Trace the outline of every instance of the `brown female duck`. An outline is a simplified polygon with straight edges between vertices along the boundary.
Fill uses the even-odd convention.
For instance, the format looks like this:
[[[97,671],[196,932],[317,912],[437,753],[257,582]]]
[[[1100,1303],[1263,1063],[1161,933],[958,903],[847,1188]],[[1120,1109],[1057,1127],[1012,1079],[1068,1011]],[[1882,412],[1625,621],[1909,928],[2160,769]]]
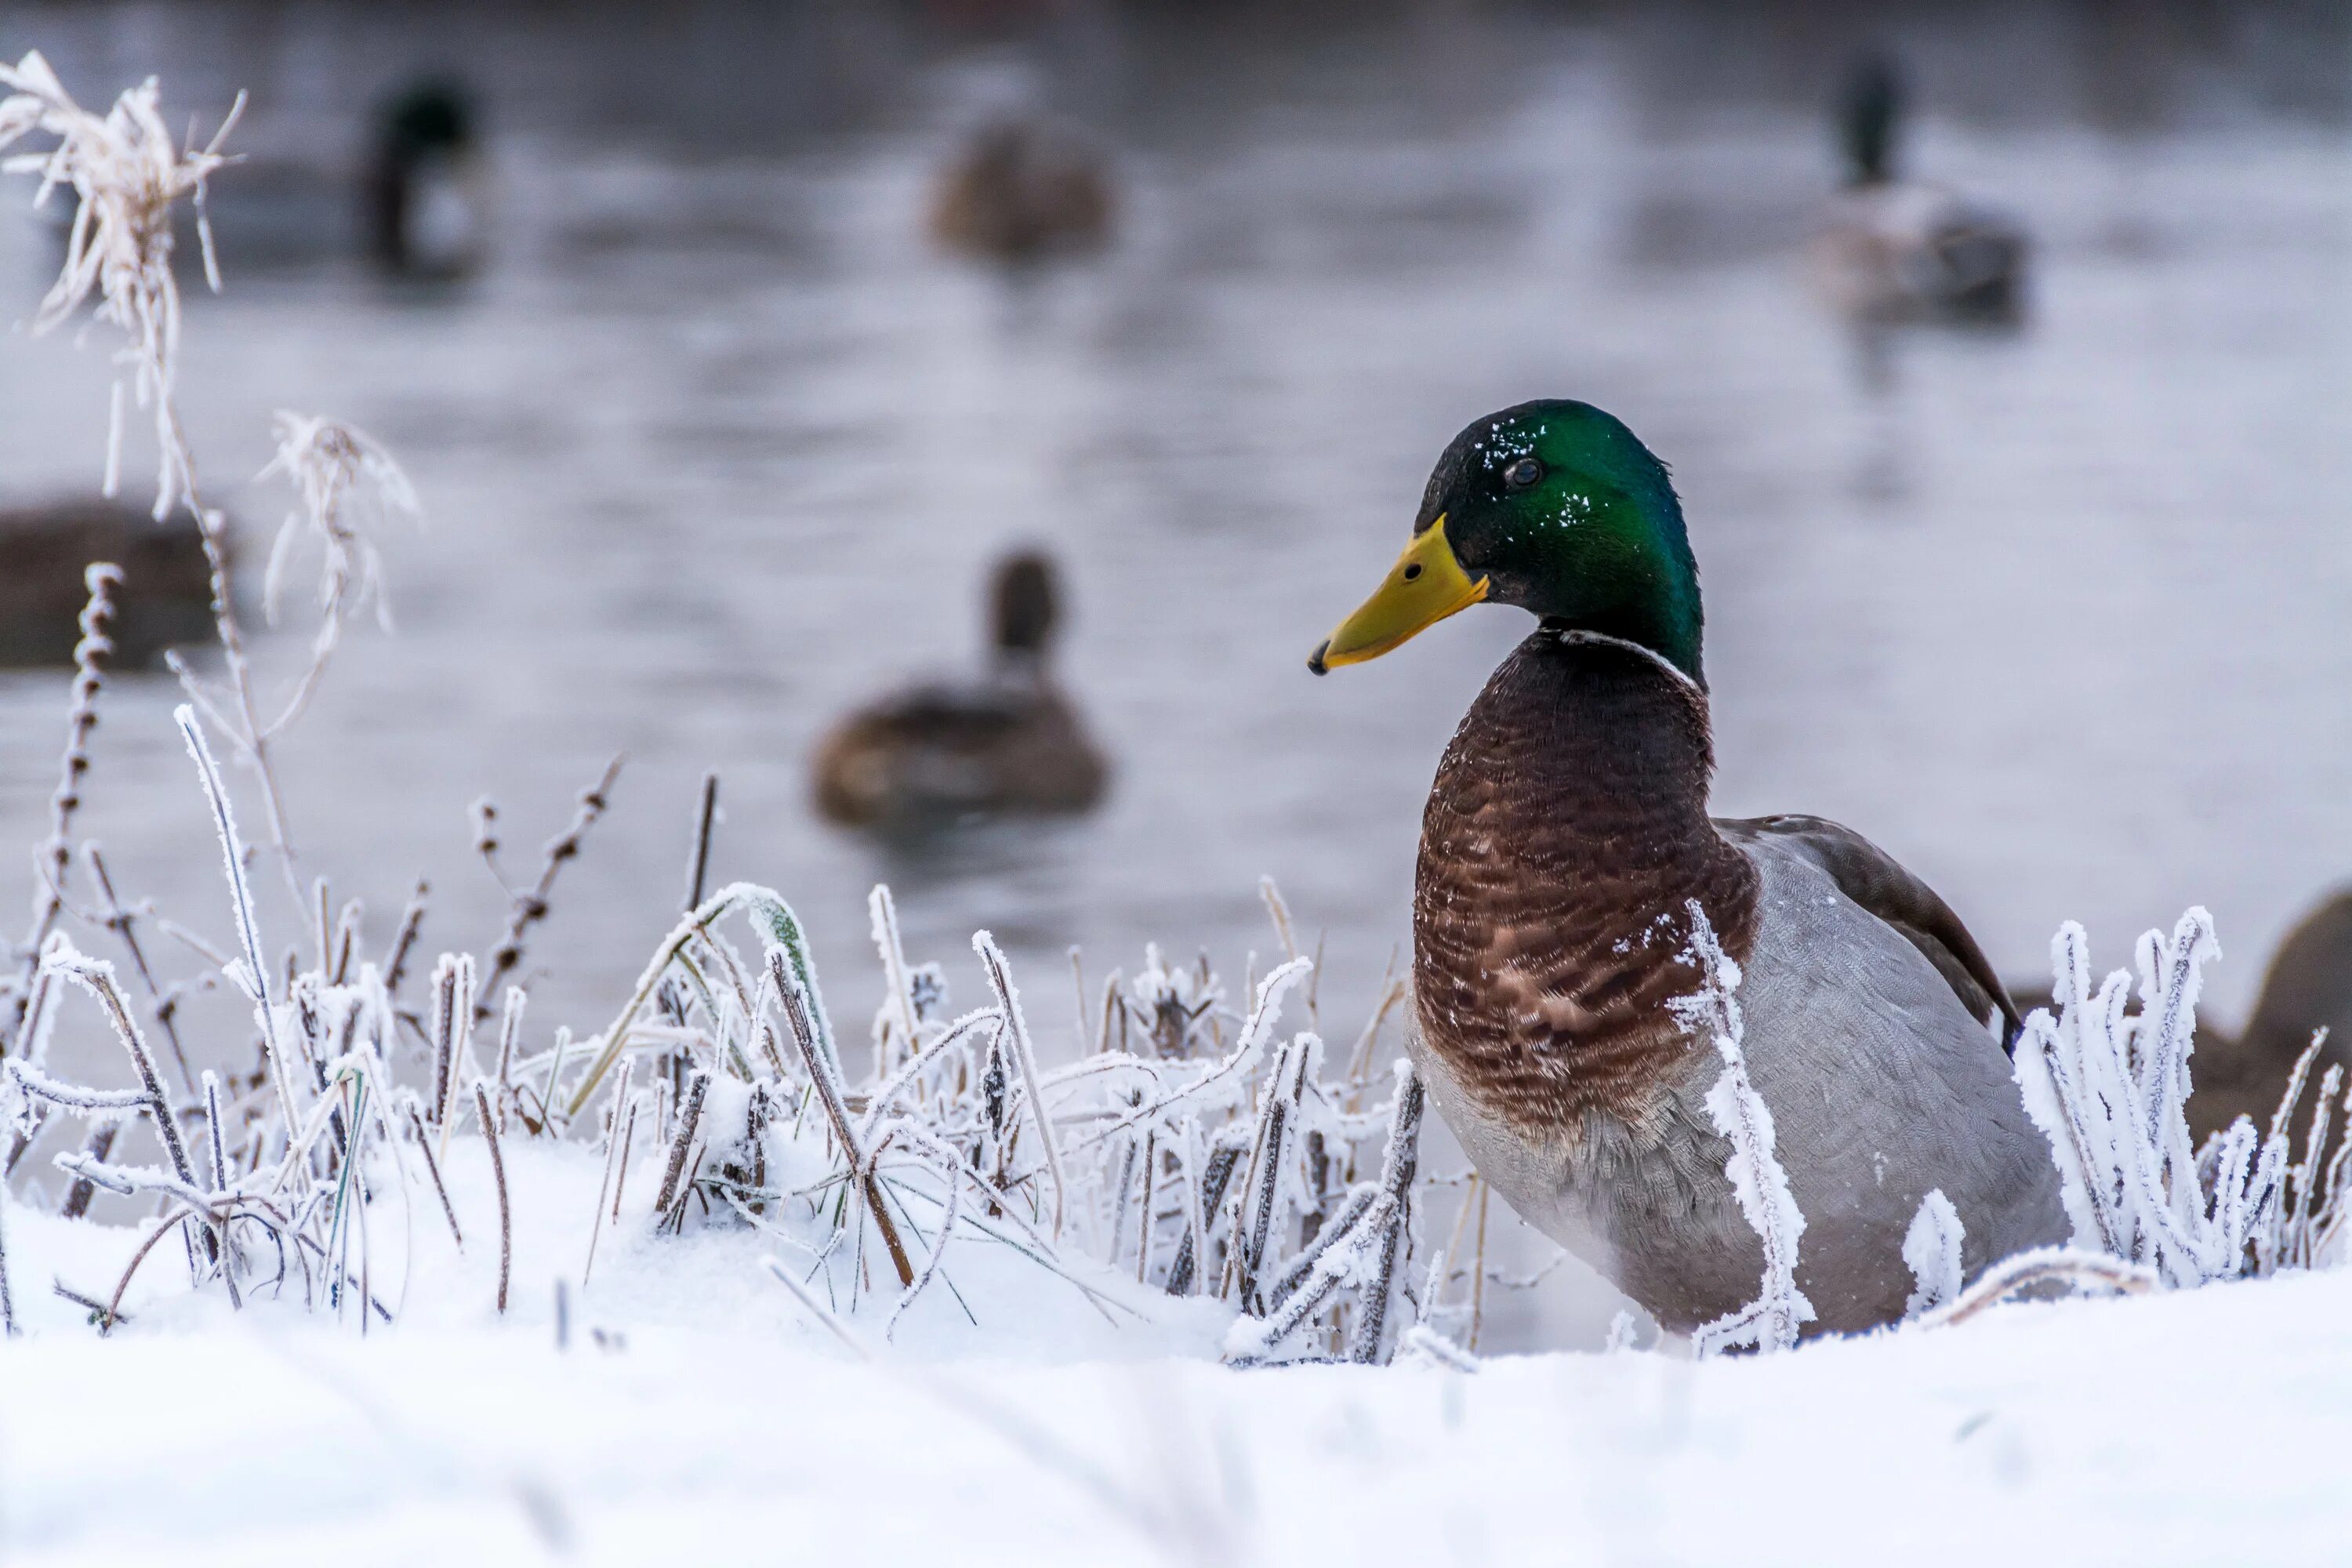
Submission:
[[[815,763],[815,801],[824,816],[848,826],[908,826],[980,815],[1063,813],[1088,810],[1102,795],[1109,771],[1079,717],[1053,679],[1048,659],[1060,613],[1053,562],[1042,553],[1024,552],[1007,557],[997,568],[992,592],[992,647],[990,667],[975,682],[924,684],[850,715],[822,742]]]
[[[1717,821],[1706,809],[1713,766],[1696,573],[1667,470],[1622,423],[1590,405],[1540,401],[1475,421],[1446,450],[1429,482],[1410,544],[1383,586],[1316,651],[1312,669],[1372,658],[1443,618],[1486,599],[1533,611],[1540,624],[1491,678],[1444,753],[1425,811],[1413,907],[1417,1053],[1433,1097],[1483,1176],[1528,1219],[1595,1266],[1669,1329],[1685,1332],[1741,1307],[1758,1293],[1762,1253],[1725,1175],[1728,1147],[1702,1104],[1723,1064],[1671,1005],[1701,986],[1687,953],[1696,901],[1740,967],[1748,1069],[1778,1123],[1778,1154],[1806,1221],[1797,1277],[1825,1330],[1853,1331],[1899,1319],[1913,1284],[1901,1253],[1906,1231],[1928,1192],[1941,1189],[1966,1226],[1965,1268],[2067,1235],[2051,1151],[2024,1112],[2002,1044],[2017,1022],[2004,992],[1960,921],[1924,883],[1858,835],[1813,816]]]
[[[1108,239],[1115,209],[1110,178],[1100,159],[1076,137],[1031,119],[1003,119],[982,127],[943,172],[934,194],[930,217],[932,235],[943,247],[980,260],[1015,265],[1097,250]]]

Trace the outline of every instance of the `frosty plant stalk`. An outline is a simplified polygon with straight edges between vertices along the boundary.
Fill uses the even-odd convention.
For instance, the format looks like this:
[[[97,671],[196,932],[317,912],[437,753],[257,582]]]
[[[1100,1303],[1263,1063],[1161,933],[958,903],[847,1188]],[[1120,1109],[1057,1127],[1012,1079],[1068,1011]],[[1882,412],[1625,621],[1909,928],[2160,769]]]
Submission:
[[[1672,1005],[1686,1031],[1708,1037],[1723,1062],[1723,1071],[1705,1100],[1709,1115],[1732,1149],[1726,1169],[1741,1210],[1763,1245],[1764,1270],[1760,1294],[1755,1302],[1700,1329],[1693,1339],[1702,1355],[1750,1344],[1762,1352],[1794,1348],[1802,1324],[1814,1319],[1814,1310],[1796,1282],[1800,1242],[1805,1224],[1776,1154],[1771,1114],[1748,1076],[1743,1042],[1743,1016],[1736,996],[1742,976],[1738,966],[1724,951],[1702,906],[1694,899],[1685,904],[1692,930],[1684,960],[1700,971],[1701,990]]]

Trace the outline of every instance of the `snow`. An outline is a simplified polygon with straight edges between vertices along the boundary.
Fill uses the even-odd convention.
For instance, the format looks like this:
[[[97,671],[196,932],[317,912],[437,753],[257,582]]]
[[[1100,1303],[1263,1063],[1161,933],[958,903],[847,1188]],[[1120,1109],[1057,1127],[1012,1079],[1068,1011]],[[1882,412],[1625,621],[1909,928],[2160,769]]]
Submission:
[[[433,1307],[367,1337],[298,1313],[185,1297],[101,1341],[52,1296],[19,1286],[36,1332],[0,1351],[0,1558],[12,1564],[499,1562],[614,1563],[791,1561],[1011,1563],[1882,1563],[2317,1561],[2337,1552],[2352,1519],[2338,1449],[2352,1384],[2352,1275],[2300,1274],[2128,1300],[2011,1305],[1955,1327],[1814,1343],[1787,1355],[1705,1361],[1633,1352],[1486,1360],[1474,1374],[1421,1366],[1224,1369],[1179,1336],[1134,1344],[1114,1331],[1066,1339],[1052,1321],[1005,1322],[949,1361],[896,1351],[862,1363],[836,1347],[752,1261],[757,1244],[741,1233],[629,1238],[575,1306],[570,1349],[553,1343],[551,1271],[576,1268],[576,1239],[520,1230],[517,1311],[497,1322],[478,1255],[466,1310]],[[33,1252],[71,1272],[121,1234],[11,1212],[23,1282]],[[516,1147],[518,1209],[596,1180],[593,1159]],[[479,1226],[486,1197],[459,1145],[460,1212]],[[2222,1412],[2245,1441],[2203,1441]],[[872,1347],[877,1319],[849,1325]]]

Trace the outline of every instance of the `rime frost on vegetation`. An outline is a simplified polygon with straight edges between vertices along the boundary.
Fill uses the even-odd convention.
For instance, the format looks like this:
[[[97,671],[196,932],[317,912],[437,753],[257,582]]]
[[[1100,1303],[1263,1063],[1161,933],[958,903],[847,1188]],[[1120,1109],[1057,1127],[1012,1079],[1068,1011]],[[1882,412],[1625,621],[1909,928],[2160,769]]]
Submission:
[[[1916,1284],[1906,1304],[1906,1317],[1916,1318],[1957,1300],[1964,1280],[1963,1256],[1965,1227],[1955,1208],[1941,1189],[1933,1189],[1925,1196],[1906,1236],[1902,1254]]]
[[[1762,1242],[1765,1268],[1757,1300],[1697,1330],[1693,1342],[1702,1356],[1749,1346],[1763,1352],[1792,1349],[1815,1310],[1795,1281],[1804,1221],[1777,1156],[1771,1115],[1748,1076],[1743,1044],[1743,1019],[1736,994],[1742,978],[1738,965],[1724,951],[1701,904],[1693,899],[1685,906],[1690,923],[1689,944],[1679,960],[1699,970],[1700,990],[1671,1004],[1686,1032],[1707,1037],[1723,1060],[1723,1071],[1705,1100],[1706,1110],[1731,1149],[1725,1169],[1743,1214]]]
[[[365,433],[332,419],[280,410],[274,418],[277,451],[260,477],[283,476],[297,490],[300,508],[287,516],[272,549],[265,578],[264,605],[269,622],[277,624],[286,573],[296,551],[306,538],[320,548],[322,559],[317,594],[320,625],[313,640],[311,664],[279,717],[269,727],[273,732],[292,722],[315,691],[347,621],[373,606],[382,630],[392,631],[390,606],[373,531],[393,517],[415,521],[423,509],[404,472],[387,451]]]
[[[2038,1009],[2029,1019],[2015,1053],[2015,1073],[2027,1110],[2052,1145],[2076,1251],[2121,1260],[2170,1289],[2337,1261],[2346,1215],[2347,1142],[2328,1145],[2344,1084],[2334,1066],[2323,1078],[2297,1162],[2293,1127],[2323,1036],[2307,1047],[2266,1131],[2243,1117],[2194,1147],[2185,1114],[2203,967],[2220,956],[2211,919],[2202,908],[2191,908],[2170,932],[2147,931],[2136,949],[2138,1009],[2133,1010],[2134,972],[2116,970],[2094,988],[2085,933],[2069,921],[2052,944],[2058,1014]]]

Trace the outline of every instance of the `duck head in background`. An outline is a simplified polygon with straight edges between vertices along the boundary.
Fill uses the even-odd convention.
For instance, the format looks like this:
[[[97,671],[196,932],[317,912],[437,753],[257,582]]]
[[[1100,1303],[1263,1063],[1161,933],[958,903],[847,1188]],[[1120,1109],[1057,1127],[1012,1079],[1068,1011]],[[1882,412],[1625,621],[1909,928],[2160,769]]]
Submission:
[[[365,237],[370,253],[379,265],[396,275],[446,279],[465,274],[479,263],[485,246],[485,216],[480,194],[475,109],[469,94],[453,79],[433,79],[415,82],[388,100],[379,116],[365,184]]]

